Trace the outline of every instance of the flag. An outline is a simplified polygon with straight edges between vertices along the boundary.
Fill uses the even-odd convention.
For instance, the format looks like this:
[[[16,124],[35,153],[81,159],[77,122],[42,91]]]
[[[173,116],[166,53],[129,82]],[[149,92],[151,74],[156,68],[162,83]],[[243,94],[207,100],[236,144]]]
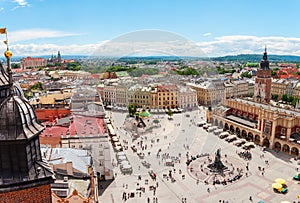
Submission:
[[[6,40],[2,42],[7,45],[8,43],[8,41]]]
[[[0,34],[6,34],[7,32],[6,33],[6,28],[0,28]]]

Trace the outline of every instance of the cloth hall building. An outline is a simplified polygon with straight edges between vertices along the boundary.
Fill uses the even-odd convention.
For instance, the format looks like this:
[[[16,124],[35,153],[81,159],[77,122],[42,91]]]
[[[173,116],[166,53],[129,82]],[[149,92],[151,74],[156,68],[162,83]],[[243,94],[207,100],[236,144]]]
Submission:
[[[226,130],[230,131],[238,136],[254,142],[258,145],[284,152],[293,156],[298,157],[300,148],[300,112],[282,108],[275,107],[269,104],[271,97],[271,71],[269,67],[269,62],[267,56],[267,52],[266,49],[259,68],[257,72],[254,89],[254,96],[250,99],[239,99],[235,98],[224,100],[223,105],[212,109],[207,112],[207,121]]]

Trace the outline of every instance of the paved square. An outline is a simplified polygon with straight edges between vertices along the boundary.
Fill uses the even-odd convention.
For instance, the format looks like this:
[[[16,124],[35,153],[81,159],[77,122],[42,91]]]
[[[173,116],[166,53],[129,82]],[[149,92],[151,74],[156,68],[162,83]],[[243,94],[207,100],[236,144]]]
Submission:
[[[136,140],[132,140],[130,132],[124,133],[126,131],[123,125],[125,120],[126,114],[118,112],[112,112],[112,118],[117,134],[123,142],[123,144],[128,143],[128,150],[125,150],[126,155],[133,168],[133,175],[122,175],[118,167],[114,168],[117,175],[115,182],[115,187],[113,184],[105,190],[103,194],[99,198],[100,202],[122,202],[122,196],[123,192],[129,193],[134,192],[136,197],[127,199],[126,202],[148,203],[148,198],[151,203],[157,198],[159,203],[181,202],[185,200],[189,203],[217,203],[221,200],[226,200],[233,203],[246,202],[250,202],[250,196],[254,202],[263,201],[269,203],[276,203],[285,200],[292,201],[298,201],[297,196],[300,191],[300,186],[297,181],[292,180],[292,177],[297,174],[296,168],[298,167],[297,163],[290,157],[281,153],[276,153],[272,150],[263,152],[261,147],[257,146],[251,150],[252,160],[245,160],[237,154],[244,150],[220,138],[212,133],[208,133],[201,127],[197,127],[196,123],[201,121],[201,117],[205,118],[205,113],[202,109],[195,111],[174,115],[172,120],[168,120],[166,115],[162,114],[158,115],[152,115],[154,118],[159,120],[159,127],[152,128],[152,132],[142,134],[140,138]],[[221,158],[225,164],[232,163],[235,168],[242,169],[243,175],[240,179],[229,184],[224,185],[220,184],[205,184],[204,181],[198,181],[196,179],[205,180],[206,175],[199,173],[197,179],[195,175],[190,175],[190,168],[186,166],[187,157],[208,153],[213,161],[217,149],[221,148]],[[274,192],[271,186],[276,178],[284,178],[287,182],[289,192],[285,195]],[[157,175],[156,181],[152,180],[148,173],[148,169],[141,164],[142,161],[146,161],[151,164],[151,168]],[[144,159],[139,158],[136,153],[130,149],[131,144],[135,144],[139,151],[143,151],[145,155]],[[174,159],[174,167],[165,165],[170,159]],[[156,191],[150,190],[150,186],[157,186]],[[145,192],[140,192],[139,187],[145,187]],[[195,168],[201,170],[199,164]],[[138,180],[139,174],[142,180]],[[147,186],[144,180],[148,180]],[[189,117],[185,116],[189,113]]]

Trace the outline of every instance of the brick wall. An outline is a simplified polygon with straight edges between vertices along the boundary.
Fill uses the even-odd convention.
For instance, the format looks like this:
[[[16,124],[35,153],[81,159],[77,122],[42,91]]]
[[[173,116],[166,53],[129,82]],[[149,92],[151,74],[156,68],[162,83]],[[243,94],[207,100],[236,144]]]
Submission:
[[[51,187],[49,183],[48,185],[46,185],[30,188],[27,189],[14,191],[0,194],[0,202],[3,203],[50,203],[52,202],[51,195]]]

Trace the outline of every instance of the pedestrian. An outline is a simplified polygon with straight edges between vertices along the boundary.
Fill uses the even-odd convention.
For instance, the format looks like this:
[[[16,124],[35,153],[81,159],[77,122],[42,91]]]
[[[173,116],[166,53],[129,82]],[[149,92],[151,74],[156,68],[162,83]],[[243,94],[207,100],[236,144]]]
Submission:
[[[252,199],[252,196],[250,196],[249,199],[250,201],[254,201]]]
[[[148,197],[147,199],[147,203],[150,203],[150,198]]]
[[[208,188],[207,187],[207,192],[210,193],[210,189]]]

